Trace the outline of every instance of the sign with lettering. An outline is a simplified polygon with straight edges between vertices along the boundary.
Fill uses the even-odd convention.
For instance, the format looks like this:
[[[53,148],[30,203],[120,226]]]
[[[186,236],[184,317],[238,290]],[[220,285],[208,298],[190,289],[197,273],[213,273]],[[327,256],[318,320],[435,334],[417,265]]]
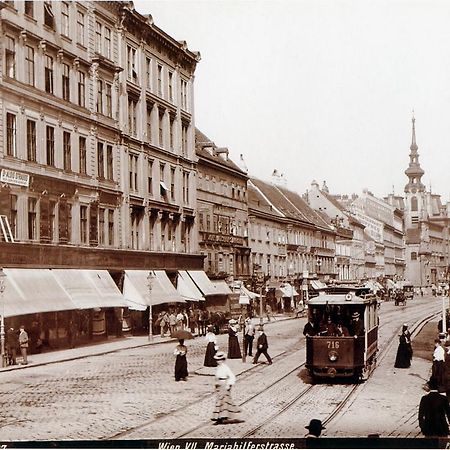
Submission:
[[[0,181],[3,183],[13,184],[16,185],[28,187],[29,185],[29,178],[30,178],[29,174],[27,174],[7,169],[3,169],[1,170]]]

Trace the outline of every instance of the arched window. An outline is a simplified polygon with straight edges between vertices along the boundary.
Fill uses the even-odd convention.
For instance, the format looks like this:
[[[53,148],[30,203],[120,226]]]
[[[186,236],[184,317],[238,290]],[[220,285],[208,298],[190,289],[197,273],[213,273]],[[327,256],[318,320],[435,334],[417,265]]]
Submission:
[[[417,260],[417,254],[416,252],[412,252],[411,255],[411,260]]]
[[[414,211],[418,211],[418,202],[416,197],[412,197],[411,200],[411,210]]]

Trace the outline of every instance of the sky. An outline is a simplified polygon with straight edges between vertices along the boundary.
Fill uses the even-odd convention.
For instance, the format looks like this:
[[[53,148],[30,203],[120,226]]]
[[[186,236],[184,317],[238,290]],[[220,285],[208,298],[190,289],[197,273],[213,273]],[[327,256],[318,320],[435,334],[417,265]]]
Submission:
[[[156,25],[176,39],[187,41],[188,48],[202,53],[195,74],[195,125],[220,147],[229,147],[231,159],[237,162],[242,153],[251,175],[269,181],[274,168],[284,174],[289,188],[303,194],[315,178],[320,184],[325,180],[332,194],[360,193],[366,188],[381,198],[390,193],[403,194],[407,178],[404,172],[408,166],[411,141],[411,120],[414,109],[420,163],[425,172],[423,183],[446,202],[450,195],[449,171],[450,167],[450,2],[437,0],[177,0],[152,1],[136,0],[133,5],[141,14],[151,14]]]

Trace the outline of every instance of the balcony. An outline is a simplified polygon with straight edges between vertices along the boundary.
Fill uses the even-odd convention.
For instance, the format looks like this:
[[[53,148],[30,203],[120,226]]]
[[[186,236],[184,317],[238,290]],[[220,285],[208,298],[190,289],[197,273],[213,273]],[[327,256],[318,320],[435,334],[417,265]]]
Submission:
[[[329,256],[331,257],[335,255],[335,249],[323,247],[311,246],[311,253],[318,256]]]
[[[336,228],[335,226],[336,232],[338,237],[340,237],[348,239],[353,239],[353,230],[346,228],[337,226]]]
[[[287,251],[290,252],[302,253],[303,254],[307,253],[307,247],[303,245],[289,244],[287,244]]]

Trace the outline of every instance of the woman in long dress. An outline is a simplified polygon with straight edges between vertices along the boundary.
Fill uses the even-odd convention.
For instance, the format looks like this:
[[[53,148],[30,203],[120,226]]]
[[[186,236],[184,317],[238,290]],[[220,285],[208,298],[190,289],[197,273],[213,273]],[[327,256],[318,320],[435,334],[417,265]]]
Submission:
[[[229,334],[228,345],[228,359],[238,359],[242,358],[241,351],[237,335],[238,333],[238,329],[236,325],[237,324],[236,320],[232,319],[229,321],[228,336]]]
[[[216,367],[218,362],[214,359],[217,349],[217,338],[213,331],[213,327],[210,325],[207,329],[207,333],[205,337],[207,344],[204,362],[204,367]]]
[[[184,340],[180,339],[177,346],[174,351],[174,355],[176,355],[175,370],[175,381],[187,381],[186,379],[188,376],[187,360],[186,358],[187,348],[184,344]]]
[[[226,357],[224,352],[217,352],[214,357],[218,365],[216,370],[215,379],[216,403],[211,420],[215,421],[215,424],[223,424],[225,420],[229,421],[235,418],[236,414],[240,412],[239,408],[233,403],[231,392],[232,387],[235,383],[236,377],[226,363]]]
[[[402,328],[402,332],[399,338],[399,344],[395,362],[394,367],[397,368],[408,368],[411,366],[412,350],[411,342],[410,338],[410,334],[408,330],[408,325],[404,324]]]

